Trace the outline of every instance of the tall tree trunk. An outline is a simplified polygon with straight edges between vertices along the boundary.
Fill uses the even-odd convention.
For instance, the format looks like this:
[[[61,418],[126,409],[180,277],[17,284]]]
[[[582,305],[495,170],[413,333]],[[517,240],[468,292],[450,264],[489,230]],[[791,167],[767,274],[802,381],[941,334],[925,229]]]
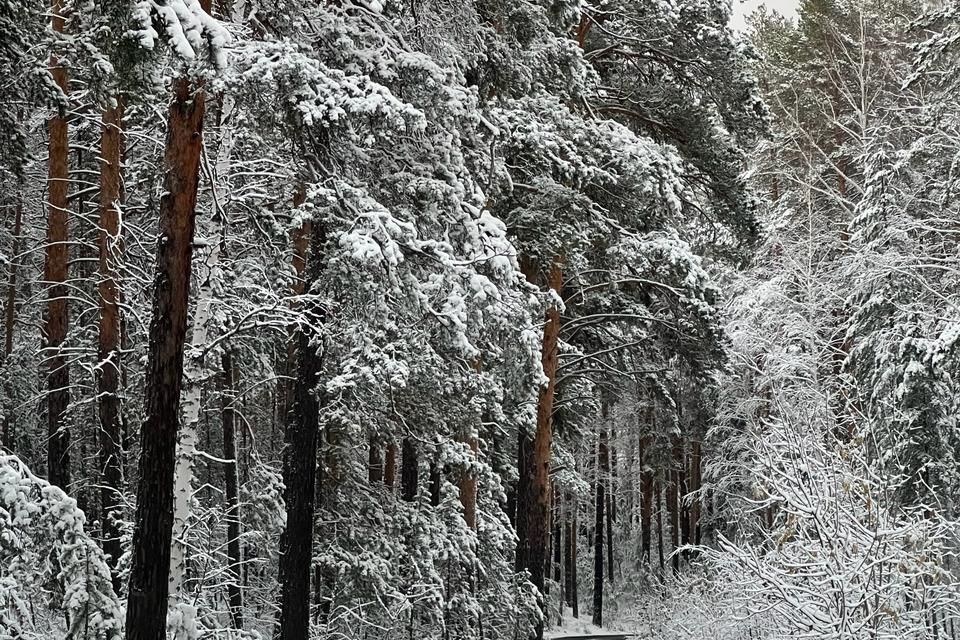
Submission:
[[[431,506],[436,507],[440,505],[441,499],[441,491],[442,475],[441,466],[436,455],[430,462],[429,484],[430,500]]]
[[[18,193],[18,199],[14,213],[13,242],[6,290],[4,353],[4,361],[8,362],[13,349],[13,336],[15,327],[16,309],[17,274],[18,262],[20,258],[23,206],[23,196],[22,188]],[[15,435],[13,431],[13,410],[11,381],[9,378],[3,382],[9,404],[3,408],[2,445],[9,451],[13,452],[15,448]]]
[[[613,533],[613,517],[615,500],[612,487],[613,483],[611,478],[606,495],[606,523],[605,527],[606,531],[607,577],[610,584],[614,584],[614,556]]]
[[[565,534],[566,547],[565,552],[565,577],[566,581],[565,594],[567,606],[571,607],[573,618],[579,617],[577,585],[577,538],[578,534],[577,517],[577,511],[578,507],[573,495],[568,493],[565,501],[568,506],[568,512],[565,524],[566,529]]]
[[[517,509],[518,535],[523,531],[518,543],[517,562],[519,568],[529,571],[532,582],[542,594],[544,587],[544,564],[551,493],[549,471],[552,435],[552,417],[557,367],[557,351],[560,329],[560,313],[558,308],[551,306],[546,313],[542,352],[542,367],[548,383],[540,389],[537,407],[536,430],[531,442],[526,444],[529,450],[529,458],[522,455],[525,447],[521,446],[520,461],[527,469],[521,468],[521,478],[524,472],[528,473],[529,482],[518,485]],[[562,272],[559,257],[554,259],[547,276],[547,288],[559,295],[562,284]],[[536,639],[541,640],[543,636],[543,623],[539,622],[534,633]],[[529,435],[521,434],[521,441],[530,440]],[[526,521],[522,529],[520,525],[521,519]]]
[[[687,470],[684,440],[682,436],[676,440],[674,451],[674,457],[675,471],[677,474],[677,498],[678,514],[681,536],[681,545],[685,546],[691,544],[691,536],[689,510],[686,498],[688,492],[687,481]],[[687,551],[682,555],[686,557]]]
[[[689,510],[691,539],[691,544],[698,545],[701,543],[701,538],[700,519],[702,499],[700,492],[702,480],[701,473],[701,444],[699,440],[694,440],[691,443],[689,486],[689,492],[694,495],[691,502]]]
[[[646,460],[646,454],[650,441],[650,437],[645,435],[640,438],[639,456],[641,493],[641,503],[640,508],[641,514],[641,561],[645,560],[648,564],[652,561],[651,554],[651,543],[652,511],[654,495],[654,473],[652,468]]]
[[[397,448],[395,442],[391,442],[387,445],[384,469],[384,484],[391,489],[395,487],[396,475],[396,468]]]
[[[165,172],[163,194],[160,202],[158,243],[146,377],[145,421],[141,430],[141,447],[132,560],[126,620],[126,640],[164,640],[173,517],[173,488],[186,330],[199,165],[202,143],[202,127],[205,104],[204,94],[186,77],[174,80],[173,97],[169,110],[164,160]]]
[[[222,385],[221,389],[223,445],[225,496],[227,505],[226,518],[227,529],[228,583],[228,600],[234,629],[243,629],[243,601],[241,587],[241,548],[240,543],[241,529],[237,455],[234,398],[235,383],[232,356],[230,349],[225,349],[221,357],[222,373]]]
[[[121,201],[121,164],[123,148],[122,123],[124,107],[122,98],[118,97],[116,105],[109,107],[102,113],[101,136],[100,198],[98,243],[99,253],[99,283],[98,288],[100,309],[97,370],[100,459],[102,474],[100,491],[103,547],[111,572],[114,589],[118,594],[121,586],[116,564],[122,553],[119,526],[122,492],[122,442],[119,385],[121,367],[119,289],[118,264],[124,248],[119,225],[119,205]]]
[[[187,566],[187,535],[193,493],[194,477],[193,465],[196,456],[204,367],[201,354],[207,344],[214,292],[219,274],[219,264],[222,222],[215,211],[212,238],[205,263],[206,271],[201,284],[193,320],[190,354],[185,363],[185,389],[183,395],[183,422],[176,451],[176,462],[174,478],[174,505],[169,595],[171,607],[176,607],[180,603]]]
[[[382,457],[382,450],[379,444],[370,437],[368,447],[368,482],[373,485],[383,482],[384,476],[384,463]]]
[[[67,332],[68,320],[68,292],[66,286],[68,274],[68,187],[69,183],[68,162],[68,128],[65,105],[59,105],[58,114],[48,120],[48,218],[44,270],[44,281],[48,289],[46,314],[43,321],[44,356],[47,372],[47,417],[48,427],[47,474],[49,482],[68,492],[70,483],[69,433],[64,421],[69,402],[69,367],[62,351]],[[49,63],[53,80],[66,95],[69,91],[66,68],[52,55]],[[63,13],[65,7],[61,0],[54,0],[52,7],[52,29],[62,34],[65,24]]]
[[[608,448],[605,427],[601,427],[599,438],[599,443],[595,483],[595,513],[594,542],[594,574],[593,597],[593,614],[592,621],[594,625],[602,626],[603,621],[604,557],[604,541],[606,469],[608,465]]]
[[[564,512],[567,507],[558,494],[556,487],[554,487],[554,514],[553,543],[553,578],[558,586],[558,619],[557,624],[563,625],[563,608],[565,601],[565,586],[564,561],[566,553],[566,541],[563,536],[566,521]]]
[[[295,275],[291,288],[291,294],[297,298],[304,293],[304,282],[307,252],[312,231],[312,221],[304,218],[291,234],[291,238],[293,249],[293,255],[291,261]],[[298,333],[293,325],[288,330],[288,337],[285,360],[280,365],[285,377],[284,382],[280,386],[280,393],[281,397],[279,413],[284,421],[290,420],[289,413],[292,403],[293,389],[295,382],[292,378],[296,369],[297,347]],[[299,208],[305,202],[306,194],[305,187],[299,183],[293,197],[293,208]]]
[[[680,487],[679,472],[675,469],[671,469],[668,474],[666,496],[670,530],[671,542],[672,564],[675,575],[679,573],[680,562],[680,558],[677,552],[680,544],[679,485]]]
[[[402,447],[401,472],[401,495],[402,499],[408,502],[412,502],[416,499],[418,487],[418,454],[416,444],[411,436],[403,438]]]
[[[280,567],[281,601],[279,640],[304,640],[308,637],[315,493],[317,477],[317,454],[322,391],[317,388],[322,367],[323,356],[310,331],[303,329],[299,335],[299,359],[294,387],[294,406],[286,433],[283,468],[287,520],[281,543]],[[315,220],[312,228],[305,286],[307,290],[320,278],[323,266],[322,253],[326,239],[324,226]],[[323,309],[314,303],[309,303],[303,308],[317,326],[322,326],[324,320]]]
[[[562,504],[555,488],[553,494],[555,503],[554,508],[552,543],[553,555],[553,580],[559,584],[562,592],[561,572],[562,574],[562,556],[563,552],[562,543],[562,525],[563,523]]]
[[[477,479],[475,471],[472,467],[464,470],[461,476],[459,484],[461,502],[464,512],[464,518],[466,523],[469,528],[475,530],[477,524],[476,520],[477,512]],[[470,457],[471,461],[476,461],[478,450],[478,440],[476,432],[472,432],[463,440],[470,451]]]
[[[223,123],[229,121],[234,109],[234,100],[228,96],[222,100],[217,119],[219,142],[211,187],[213,195],[208,247],[191,333],[191,349],[185,365],[186,386],[183,396],[183,424],[179,435],[175,475],[173,541],[171,556],[170,588],[171,606],[177,606],[181,596],[187,565],[188,533],[194,482],[194,471],[205,369],[202,354],[208,343],[213,303],[221,276],[220,258],[224,247],[225,212],[221,209],[219,190],[220,178],[229,175],[234,137],[232,127],[223,128]]]
[[[530,488],[533,461],[532,452],[533,439],[525,431],[522,425],[518,430],[517,455],[517,466],[518,476],[515,489],[512,496],[508,495],[508,507],[511,521],[514,525],[518,539],[518,547],[515,559],[516,571],[521,572],[527,568],[526,541],[528,537],[529,520],[521,514],[521,499],[529,494]],[[510,505],[511,496],[514,504]]]
[[[659,567],[661,576],[663,575],[665,568],[664,541],[663,508],[663,502],[662,491],[660,482],[655,481],[653,487],[653,491],[657,505],[657,528],[658,550]],[[666,482],[669,483],[669,470],[666,474]]]

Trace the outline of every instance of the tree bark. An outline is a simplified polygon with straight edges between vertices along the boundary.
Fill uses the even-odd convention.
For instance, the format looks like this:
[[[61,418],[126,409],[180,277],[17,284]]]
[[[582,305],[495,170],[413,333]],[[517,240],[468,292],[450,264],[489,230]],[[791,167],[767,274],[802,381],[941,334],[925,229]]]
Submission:
[[[310,331],[301,329],[299,336],[299,359],[294,387],[294,405],[286,435],[283,468],[287,522],[281,541],[280,571],[281,591],[281,604],[279,640],[304,640],[308,637],[314,512],[317,466],[319,419],[322,404],[317,386],[322,368],[322,354]],[[319,279],[323,268],[322,253],[326,238],[324,226],[315,221],[312,228],[305,286],[307,290]],[[304,311],[311,316],[318,327],[323,325],[323,309],[312,303],[305,306]]]
[[[689,510],[687,506],[686,498],[687,492],[687,468],[684,441],[682,436],[676,440],[674,450],[674,461],[677,483],[677,504],[681,538],[681,545],[685,546],[691,544],[691,536]],[[684,558],[688,554],[684,551]]]
[[[564,524],[565,528],[564,538],[565,542],[564,575],[566,583],[564,591],[566,603],[572,610],[573,617],[578,618],[576,560],[576,538],[578,534],[576,521],[577,513],[577,506],[572,494],[568,493],[565,499],[565,505],[567,505],[567,516]]]
[[[418,485],[418,454],[416,444],[412,437],[404,437],[402,444],[401,475],[401,496],[404,501],[411,502],[416,500]]]
[[[43,322],[44,352],[47,374],[47,418],[48,428],[47,471],[48,481],[66,491],[70,489],[69,433],[64,421],[69,402],[69,367],[62,351],[67,332],[68,320],[68,292],[66,286],[69,256],[68,245],[68,188],[69,184],[68,163],[68,127],[64,104],[60,105],[57,114],[48,120],[48,218],[44,270],[44,282],[48,289],[46,314]],[[49,63],[53,80],[66,95],[69,90],[66,68],[52,55]],[[52,29],[62,34],[65,24],[63,14],[64,6],[61,0],[54,0],[52,7]]]
[[[657,506],[657,529],[658,551],[660,574],[662,575],[665,569],[664,542],[663,536],[664,532],[663,521],[663,503],[661,483],[654,481],[653,490]],[[666,482],[669,482],[669,472],[666,472]]]
[[[654,475],[652,467],[647,463],[646,456],[650,441],[650,436],[641,436],[639,448],[639,461],[641,472],[640,478],[641,490],[641,562],[645,559],[648,565],[651,561],[651,544],[652,510],[654,495]]]
[[[396,475],[396,467],[397,449],[395,443],[392,442],[387,445],[386,453],[386,457],[384,469],[384,484],[391,489],[395,487]]]
[[[470,529],[476,530],[476,517],[477,511],[476,507],[477,495],[477,478],[473,468],[463,470],[459,484],[460,498],[464,513],[464,518],[467,525]],[[476,433],[472,433],[463,440],[469,449],[471,462],[475,461],[478,453],[478,441]]]
[[[429,484],[430,498],[430,503],[432,507],[436,507],[440,505],[441,499],[441,489],[442,477],[441,466],[435,457],[430,464]]]
[[[611,480],[606,493],[606,523],[605,527],[606,533],[607,575],[607,579],[612,585],[614,582],[614,557],[613,534],[613,515],[614,509],[613,505],[615,504]]]
[[[18,194],[18,199],[14,213],[13,242],[8,277],[6,295],[5,317],[4,360],[8,361],[13,349],[13,336],[15,328],[16,311],[17,267],[20,256],[21,235],[22,231],[23,195],[21,190]],[[10,404],[3,409],[2,445],[9,451],[13,452],[15,448],[15,435],[13,431],[13,404],[10,400],[12,393],[11,381],[7,378],[4,382],[7,397]]]
[[[383,482],[384,476],[384,465],[381,453],[381,446],[371,438],[368,445],[368,482],[373,485]]]
[[[702,498],[699,492],[700,491],[702,479],[701,474],[701,443],[697,440],[693,440],[691,444],[689,484],[689,492],[697,494],[693,497],[689,510],[691,544],[699,545],[701,541],[700,519]]]
[[[165,169],[164,188],[160,203],[158,243],[146,377],[145,421],[141,430],[141,447],[132,559],[126,620],[126,640],[164,640],[173,517],[173,483],[183,366],[199,168],[205,100],[202,90],[194,91],[193,83],[187,77],[174,80],[173,97],[169,110],[164,160]]]
[[[537,407],[536,430],[532,439],[521,431],[520,463],[526,467],[521,467],[521,477],[527,472],[529,481],[518,485],[517,509],[518,536],[523,533],[518,542],[517,563],[519,569],[529,571],[531,580],[540,592],[544,591],[544,565],[551,493],[549,471],[552,435],[552,417],[557,367],[557,350],[560,328],[560,314],[558,308],[551,306],[546,313],[542,352],[542,367],[548,383],[540,389]],[[547,288],[559,294],[562,284],[562,272],[559,257],[554,259],[547,276]],[[534,632],[535,639],[543,640],[543,623],[539,622]],[[526,448],[529,452],[529,457],[524,455]],[[526,521],[521,528],[521,520]]]
[[[241,528],[239,494],[238,469],[234,401],[234,366],[231,353],[228,349],[223,352],[221,359],[222,371],[222,386],[221,390],[223,445],[225,495],[227,506],[226,512],[228,571],[229,580],[227,584],[229,605],[234,629],[243,629],[243,602],[241,586],[241,549],[240,544]]]
[[[122,122],[124,109],[122,98],[118,97],[116,105],[108,108],[102,113],[101,134],[100,196],[98,241],[99,257],[99,282],[98,287],[100,311],[98,343],[97,391],[100,428],[99,436],[100,452],[99,456],[102,475],[100,491],[103,547],[111,573],[114,589],[118,594],[121,586],[116,566],[122,552],[118,521],[121,515],[122,481],[122,433],[119,391],[120,371],[120,323],[118,263],[122,255],[123,247],[119,223],[119,207],[121,199]]]
[[[669,519],[672,559],[672,564],[675,575],[679,573],[680,561],[679,555],[676,552],[680,544],[680,519],[678,498],[679,490],[679,472],[675,469],[671,468],[668,474],[666,496],[667,508]]]
[[[606,501],[605,490],[606,481],[605,477],[608,464],[607,435],[605,429],[601,428],[599,442],[595,482],[595,511],[594,542],[594,573],[593,596],[593,612],[592,621],[594,625],[602,626],[603,622],[604,557],[604,539],[605,505]]]

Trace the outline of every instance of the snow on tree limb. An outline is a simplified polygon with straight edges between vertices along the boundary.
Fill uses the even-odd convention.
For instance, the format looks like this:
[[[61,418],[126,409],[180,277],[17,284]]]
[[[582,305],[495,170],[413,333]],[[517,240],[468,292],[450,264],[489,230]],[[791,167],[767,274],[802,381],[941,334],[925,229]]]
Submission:
[[[209,49],[210,56],[217,68],[226,67],[226,47],[231,39],[230,34],[222,24],[203,10],[198,0],[140,0],[133,6],[133,20],[136,26],[130,33],[145,49],[153,50],[162,36],[154,27],[157,22],[162,24],[163,34],[178,57],[187,62],[197,59],[205,48]]]

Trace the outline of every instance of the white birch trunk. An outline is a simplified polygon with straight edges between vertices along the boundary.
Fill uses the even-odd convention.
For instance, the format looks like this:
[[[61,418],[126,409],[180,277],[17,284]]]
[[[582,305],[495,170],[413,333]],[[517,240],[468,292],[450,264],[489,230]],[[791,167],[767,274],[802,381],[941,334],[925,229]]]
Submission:
[[[194,466],[197,450],[198,427],[200,415],[202,385],[205,373],[202,353],[208,343],[209,325],[213,299],[221,279],[219,263],[223,232],[223,215],[217,186],[220,178],[228,175],[234,138],[231,123],[223,129],[212,182],[213,201],[212,224],[208,234],[210,241],[207,252],[190,342],[184,365],[185,387],[182,400],[183,418],[178,440],[174,487],[173,529],[169,581],[167,636],[179,640],[189,640],[199,637],[195,608],[184,603],[183,587],[188,553],[189,524],[193,494]],[[235,108],[232,96],[224,96],[222,121],[226,121]]]

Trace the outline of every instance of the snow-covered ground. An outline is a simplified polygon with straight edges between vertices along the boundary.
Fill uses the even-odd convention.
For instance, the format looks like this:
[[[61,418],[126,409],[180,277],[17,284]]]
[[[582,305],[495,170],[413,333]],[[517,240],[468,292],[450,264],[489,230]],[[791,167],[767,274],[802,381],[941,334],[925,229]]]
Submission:
[[[563,622],[563,626],[552,626],[545,630],[544,636],[545,640],[570,636],[595,635],[606,635],[622,632],[622,629],[612,629],[597,626],[591,623],[589,615],[582,615],[578,618],[573,618],[571,609],[567,608],[564,612]]]

